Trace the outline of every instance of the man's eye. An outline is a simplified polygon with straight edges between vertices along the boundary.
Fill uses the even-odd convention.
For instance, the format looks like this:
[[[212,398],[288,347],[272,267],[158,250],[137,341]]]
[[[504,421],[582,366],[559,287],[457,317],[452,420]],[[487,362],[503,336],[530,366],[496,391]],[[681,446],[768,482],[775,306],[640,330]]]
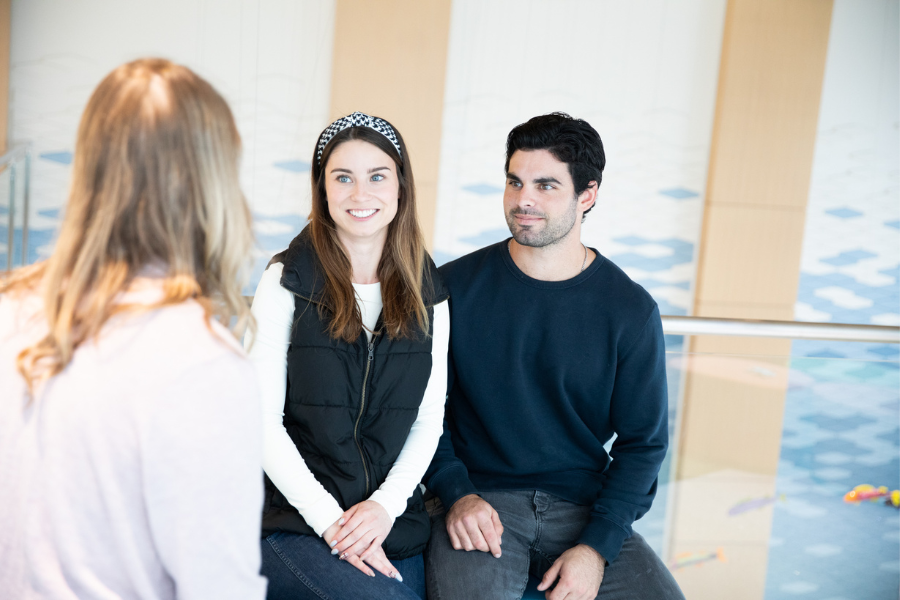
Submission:
[[[554,187],[550,184],[541,184],[540,187],[540,189],[545,190],[552,190],[553,188]]]
[[[385,179],[385,176],[381,174],[374,174],[371,179],[371,181],[381,181]]]
[[[341,183],[349,183],[350,181],[350,177],[346,175],[342,175],[338,176],[337,181]]]
[[[521,182],[509,180],[507,184],[513,187],[519,187],[522,185],[519,183]]]

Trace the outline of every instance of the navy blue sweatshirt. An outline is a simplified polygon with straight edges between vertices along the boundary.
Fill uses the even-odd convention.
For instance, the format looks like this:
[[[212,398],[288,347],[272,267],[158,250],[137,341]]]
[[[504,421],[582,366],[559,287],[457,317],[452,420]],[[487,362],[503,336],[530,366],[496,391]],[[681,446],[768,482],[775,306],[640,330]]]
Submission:
[[[592,506],[590,521],[577,541],[595,549],[611,563],[632,531],[631,524],[649,510],[656,491],[658,471],[667,449],[667,393],[663,334],[658,309],[652,297],[600,253],[586,270],[570,280],[550,282],[532,279],[515,266],[505,241],[476,251],[439,268],[450,293],[451,324],[449,390],[444,432],[424,482],[448,508],[464,495],[496,490],[541,490],[578,504]],[[616,432],[617,437],[608,455],[603,446]]]

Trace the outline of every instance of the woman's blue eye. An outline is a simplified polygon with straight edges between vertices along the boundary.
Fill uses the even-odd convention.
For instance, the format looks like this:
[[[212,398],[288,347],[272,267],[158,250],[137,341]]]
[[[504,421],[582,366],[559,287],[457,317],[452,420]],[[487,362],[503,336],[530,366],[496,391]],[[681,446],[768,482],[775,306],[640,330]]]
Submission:
[[[341,183],[349,183],[350,181],[350,177],[346,175],[341,175],[336,179]]]
[[[385,179],[384,175],[375,173],[370,180],[374,181],[380,181],[384,179]]]

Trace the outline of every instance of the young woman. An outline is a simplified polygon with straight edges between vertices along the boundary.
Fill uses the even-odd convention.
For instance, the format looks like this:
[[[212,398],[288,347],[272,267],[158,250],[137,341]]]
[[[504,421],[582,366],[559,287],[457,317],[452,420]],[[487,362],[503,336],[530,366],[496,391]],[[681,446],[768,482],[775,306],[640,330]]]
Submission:
[[[103,80],[89,100],[78,129],[71,189],[56,247],[48,261],[8,274],[0,283],[0,575],[0,598],[264,598],[266,582],[259,574],[259,511],[263,498],[258,390],[254,371],[234,337],[224,326],[234,316],[240,329],[250,319],[238,279],[253,243],[249,211],[238,184],[239,136],[228,105],[210,85],[188,69],[163,60],[140,60],[118,67]]]
[[[263,400],[264,466],[267,475],[263,522],[263,573],[269,580],[269,598],[425,598],[422,552],[429,538],[429,522],[418,485],[432,457],[441,434],[447,374],[446,356],[449,337],[448,297],[435,266],[425,251],[416,216],[414,184],[407,150],[401,136],[387,121],[356,112],[333,123],[321,134],[313,157],[311,221],[285,251],[274,257],[261,279],[251,310],[259,325],[250,354],[259,374]]]

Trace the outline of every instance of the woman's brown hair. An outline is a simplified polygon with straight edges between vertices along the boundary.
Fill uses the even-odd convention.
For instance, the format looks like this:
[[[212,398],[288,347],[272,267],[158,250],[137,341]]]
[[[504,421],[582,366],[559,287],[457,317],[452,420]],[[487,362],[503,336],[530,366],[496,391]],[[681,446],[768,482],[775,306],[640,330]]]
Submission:
[[[161,59],[142,59],[120,66],[109,74],[94,91],[81,118],[76,143],[72,179],[65,215],[54,251],[47,261],[10,273],[0,284],[0,293],[39,292],[48,328],[46,336],[20,353],[16,362],[32,393],[37,380],[49,378],[66,368],[80,344],[98,335],[106,322],[117,313],[141,311],[194,299],[203,306],[207,319],[214,317],[226,325],[236,316],[234,332],[253,322],[241,293],[241,280],[253,242],[250,212],[239,186],[240,138],[229,106],[211,85],[187,68]],[[152,306],[122,304],[121,296],[148,267],[162,277],[162,298]]]
[[[413,338],[420,332],[429,333],[428,314],[422,292],[423,282],[427,280],[425,247],[417,217],[414,180],[407,149],[398,131],[394,128],[401,151],[399,155],[391,142],[383,135],[367,127],[350,127],[336,134],[325,147],[319,162],[314,152],[312,163],[312,207],[310,218],[311,240],[318,259],[324,270],[325,302],[329,311],[329,333],[331,337],[352,343],[360,337],[363,325],[351,280],[352,269],[348,254],[338,238],[335,224],[328,210],[325,188],[325,169],[331,154],[340,144],[352,140],[360,140],[374,145],[394,160],[399,180],[399,194],[397,214],[388,227],[388,232],[377,273],[381,286],[383,305],[382,317],[384,330],[390,338]]]

